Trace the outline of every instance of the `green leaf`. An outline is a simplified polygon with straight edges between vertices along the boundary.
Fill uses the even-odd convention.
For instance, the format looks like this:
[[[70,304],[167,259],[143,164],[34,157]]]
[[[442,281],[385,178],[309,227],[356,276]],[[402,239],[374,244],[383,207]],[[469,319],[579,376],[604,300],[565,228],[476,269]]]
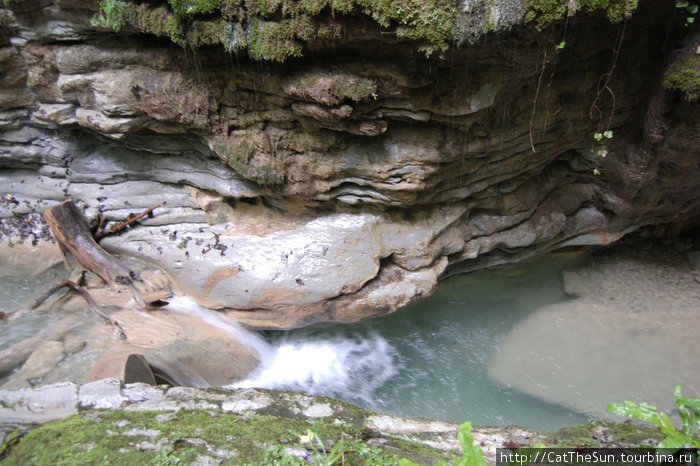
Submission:
[[[689,4],[689,2],[687,1],[680,1],[680,0],[676,2],[676,7],[679,8],[686,8]]]
[[[613,403],[608,406],[608,411],[628,417],[649,422],[658,427],[666,437],[658,446],[660,448],[681,448],[692,447],[696,442],[691,437],[675,429],[667,414],[659,412],[655,406],[644,402],[639,403],[628,401],[623,403]]]
[[[594,133],[594,136],[593,136],[596,141],[596,142],[600,142],[603,138],[603,134],[599,132]]]
[[[597,176],[600,176],[601,175],[601,171],[599,169],[595,168],[593,170],[593,174]]]
[[[692,17],[687,17],[686,20],[687,23],[690,24],[694,23],[694,19],[696,18]]]
[[[666,437],[658,444],[658,448],[700,448],[700,438],[692,433],[692,418],[696,419],[698,428],[700,428],[700,421],[697,421],[697,417],[700,412],[700,398],[682,398],[681,385],[675,385],[674,390],[675,402],[682,421],[683,430],[679,431],[672,424],[667,414],[658,411],[655,406],[643,402],[639,403],[628,401],[621,403],[613,403],[608,406],[608,411],[625,416],[649,422],[658,427]]]
[[[483,457],[483,452],[480,446],[474,444],[474,439],[471,433],[471,422],[465,422],[460,427],[458,431],[458,436],[463,453],[463,457],[455,459],[452,465],[459,466],[484,466],[486,463]]]
[[[563,41],[559,43],[556,48],[557,49],[559,50],[564,49],[564,48],[566,44],[566,43],[567,42]]]
[[[608,139],[612,139],[613,135],[613,131],[612,130],[608,130],[603,133],[603,136]]]
[[[693,420],[695,420],[695,430],[700,432],[700,398],[683,398],[681,391],[682,390],[681,385],[676,385],[674,388],[674,394],[676,407],[680,415],[683,426],[683,432],[687,435],[693,435]]]
[[[630,401],[625,401],[622,403],[613,403],[608,406],[608,411],[620,415],[649,422],[661,428],[662,422],[660,414],[655,406],[644,402],[639,403]]]
[[[698,6],[696,5],[691,5],[693,6],[690,6],[686,9],[692,14],[696,14],[698,11]]]

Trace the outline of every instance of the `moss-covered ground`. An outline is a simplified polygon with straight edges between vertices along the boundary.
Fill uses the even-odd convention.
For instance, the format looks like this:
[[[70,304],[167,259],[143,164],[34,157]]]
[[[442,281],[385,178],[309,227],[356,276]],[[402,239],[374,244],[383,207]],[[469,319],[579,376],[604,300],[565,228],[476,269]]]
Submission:
[[[455,455],[421,444],[364,429],[362,415],[355,422],[345,423],[322,420],[311,424],[306,420],[296,420],[288,413],[247,415],[243,416],[199,409],[191,410],[182,409],[176,412],[148,411],[88,411],[34,428],[16,442],[3,446],[2,464],[60,465],[65,464],[192,464],[212,460],[217,463],[238,464],[269,464],[292,465],[328,461],[337,455],[346,464],[394,465],[405,457],[420,464],[433,464],[444,459],[448,460]],[[618,423],[590,422],[584,425],[563,428],[545,435],[545,445],[555,447],[598,447],[655,445],[664,437],[658,430],[630,422]]]
[[[447,457],[445,453],[420,444],[385,437],[380,447],[364,441],[371,434],[352,425],[321,421],[315,423],[264,414],[247,417],[203,410],[181,410],[175,413],[123,411],[87,411],[34,428],[6,451],[0,464],[60,465],[65,464],[189,464],[210,459],[231,464],[306,464],[311,460],[321,461],[333,454],[341,454],[346,464],[396,464],[400,458],[410,458],[424,464]]]

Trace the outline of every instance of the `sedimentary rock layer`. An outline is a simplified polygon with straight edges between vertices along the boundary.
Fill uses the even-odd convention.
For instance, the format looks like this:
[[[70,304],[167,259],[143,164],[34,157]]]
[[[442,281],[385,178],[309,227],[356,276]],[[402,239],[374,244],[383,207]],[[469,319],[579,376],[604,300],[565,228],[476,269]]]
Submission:
[[[222,3],[222,20],[194,10],[200,23],[178,17],[179,34],[169,36],[144,26],[145,13],[155,14],[152,6],[131,4],[130,19],[119,32],[90,24],[98,5],[29,0],[1,9],[0,58],[3,79],[0,85],[0,230],[3,248],[38,246],[51,239],[38,213],[69,197],[81,204],[90,220],[118,221],[164,200],[167,204],[130,231],[101,240],[108,251],[142,258],[167,271],[179,289],[210,307],[225,309],[247,325],[260,328],[289,328],[324,320],[351,321],[396,310],[431,292],[441,276],[517,261],[562,247],[608,244],[633,231],[664,235],[697,226],[700,218],[700,119],[691,84],[696,72],[698,36],[672,2],[641,2],[635,11],[580,12],[550,25],[533,2],[496,2],[494,7],[446,2],[454,29],[452,41],[428,36],[413,23],[358,7],[336,12],[322,5],[313,20],[319,37],[292,35],[283,54],[258,48],[265,25],[276,28],[312,13],[282,10],[256,11],[241,1],[235,15]],[[222,30],[247,39],[240,50],[222,39]],[[216,40],[203,39],[204,24],[219,24]],[[324,24],[342,31],[324,42],[320,27]],[[165,22],[179,13],[159,6]]]

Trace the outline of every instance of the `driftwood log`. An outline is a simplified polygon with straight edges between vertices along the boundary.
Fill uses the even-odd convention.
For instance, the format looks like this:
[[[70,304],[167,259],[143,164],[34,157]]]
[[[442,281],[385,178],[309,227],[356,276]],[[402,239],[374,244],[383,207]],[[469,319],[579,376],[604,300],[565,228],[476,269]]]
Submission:
[[[147,304],[157,302],[169,295],[167,276],[158,270],[143,270],[144,279],[135,271],[127,267],[100,246],[96,241],[81,211],[70,199],[43,211],[43,216],[54,235],[58,243],[68,270],[74,270],[79,266],[103,279],[109,287],[116,291],[127,290],[140,308],[145,308]],[[128,226],[137,220],[146,216],[152,216],[152,211],[166,203],[162,202],[153,206],[121,223],[102,231],[102,235],[113,233]],[[89,295],[81,289],[77,289],[76,285],[82,285],[80,280],[58,282],[54,288],[68,287],[81,294],[92,308],[96,308]],[[43,298],[46,299],[51,292]]]
[[[137,273],[127,268],[114,257],[97,244],[80,210],[70,199],[44,211],[43,216],[58,242],[67,265],[71,269],[80,264],[86,269],[101,277],[110,287],[118,288],[123,285],[132,289],[135,295],[139,295],[134,286],[134,281],[142,281]]]

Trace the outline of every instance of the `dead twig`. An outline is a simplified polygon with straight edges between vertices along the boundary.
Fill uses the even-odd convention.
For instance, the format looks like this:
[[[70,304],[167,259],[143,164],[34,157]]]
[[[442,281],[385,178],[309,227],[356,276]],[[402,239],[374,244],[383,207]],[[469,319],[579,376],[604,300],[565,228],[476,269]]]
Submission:
[[[101,220],[97,230],[94,234],[95,239],[99,239],[107,235],[115,233],[127,227],[132,223],[137,221],[146,216],[150,218],[154,215],[152,213],[156,208],[161,207],[167,203],[167,201],[164,201],[151,207],[138,214],[132,216],[127,220],[114,225],[106,229],[103,229],[103,221]]]
[[[101,318],[107,323],[113,327],[115,333],[119,339],[126,339],[126,335],[122,327],[117,322],[113,320],[107,315],[98,309],[97,304],[87,290],[83,289],[71,280],[64,279],[56,282],[43,294],[38,298],[30,308],[31,309],[36,309],[53,294],[60,289],[66,287],[82,296],[87,303],[90,310],[95,314]]]

